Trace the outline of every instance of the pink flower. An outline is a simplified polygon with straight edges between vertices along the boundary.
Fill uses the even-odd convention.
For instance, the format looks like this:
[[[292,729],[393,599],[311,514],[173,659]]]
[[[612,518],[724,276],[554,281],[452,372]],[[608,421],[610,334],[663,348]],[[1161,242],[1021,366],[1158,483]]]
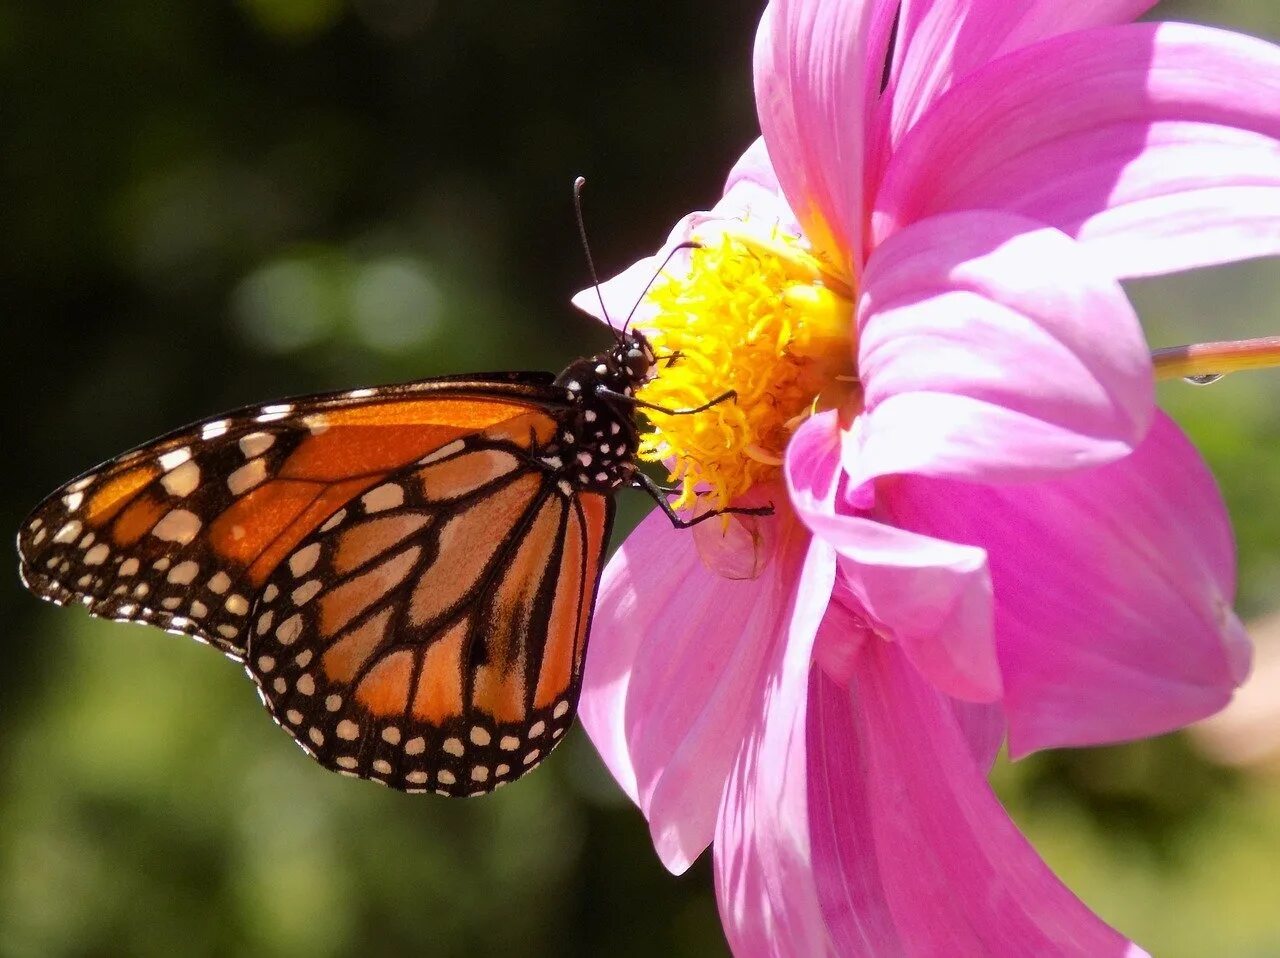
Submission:
[[[1015,758],[1045,747],[1092,745],[1163,733],[1220,709],[1248,670],[1249,645],[1232,610],[1235,547],[1214,479],[1176,426],[1154,407],[1151,358],[1118,279],[1280,252],[1280,49],[1247,37],[1181,24],[1126,24],[1153,4],[1139,0],[939,0],[904,3],[892,46],[897,3],[886,0],[773,0],[759,29],[754,74],[763,138],[743,155],[715,209],[684,218],[663,250],[603,286],[611,316],[624,317],[675,244],[696,237],[642,303],[636,320],[660,346],[683,355],[642,394],[652,402],[688,407],[733,386],[739,399],[693,418],[658,416],[645,448],[683,484],[679,504],[773,501],[775,517],[679,531],[652,514],[609,562],[600,593],[580,714],[614,776],[647,816],[659,856],[678,873],[713,842],[720,913],[735,953],[746,955],[1140,954],[1054,878],[1000,808],[984,777],[1003,738]]]

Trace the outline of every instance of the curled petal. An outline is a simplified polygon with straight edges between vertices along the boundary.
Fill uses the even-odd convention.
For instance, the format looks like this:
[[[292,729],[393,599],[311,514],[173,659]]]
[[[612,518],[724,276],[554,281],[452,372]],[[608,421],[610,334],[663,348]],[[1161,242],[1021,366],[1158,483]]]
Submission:
[[[986,549],[995,588],[997,641],[1004,682],[1011,754],[1016,757],[1047,747],[1093,745],[1164,733],[1221,709],[1249,669],[1249,644],[1231,608],[1235,581],[1234,547],[1226,511],[1209,470],[1176,426],[1161,413],[1144,443],[1132,456],[1115,463],[1046,482],[1007,488],[904,477],[885,498],[885,509],[904,527]]]
[[[968,209],[1001,209],[1026,215],[1077,237],[1105,269],[1120,277],[1151,275],[1280,252],[1280,48],[1249,37],[1198,26],[1168,23],[1105,27],[1058,37],[994,61],[937,101],[903,141],[890,162],[877,197],[872,232],[878,242],[909,223],[943,212]]]
[[[811,683],[807,715],[808,826],[819,898],[836,954],[1135,956],[1143,953],[1094,916],[1048,869],[1006,815],[985,780],[985,770],[976,765],[946,700],[922,681],[893,644],[869,643],[851,688],[843,688],[818,671]]]
[[[907,473],[991,482],[1034,479],[1117,459],[1131,452],[1146,432],[1155,403],[1151,361],[1136,317],[1119,285],[1064,235],[1019,217],[997,213],[965,213],[929,218],[894,236],[871,257],[859,316],[859,369],[867,413],[856,442],[845,443],[844,462],[855,488],[878,476]]]
[[[795,520],[781,513],[778,550],[756,580],[726,579],[704,567],[686,530],[672,530],[665,516],[657,512],[642,523],[608,564],[601,587],[580,708],[584,726],[617,780],[647,815],[658,854],[672,871],[684,871],[710,841],[723,785],[753,710],[758,709],[769,658],[791,629],[815,631],[831,592],[835,563],[828,549],[809,554],[810,538]]]
[[[897,642],[916,668],[936,687],[955,698],[975,702],[993,702],[1001,696],[1001,679],[994,638],[992,591],[986,556],[981,550],[911,533],[872,520],[849,516],[813,524],[814,532],[833,544],[839,556],[840,581],[857,602],[875,633]]]
[[[866,627],[884,638],[899,642],[918,669],[948,694],[964,700],[990,702],[1000,696],[1000,675],[995,653],[990,580],[982,550],[908,532],[864,516],[836,514],[832,497],[838,471],[834,412],[813,416],[798,430],[789,447],[786,466],[790,495],[800,517],[815,535],[831,545],[839,555],[839,586],[861,625],[846,628],[848,646],[856,647],[864,640]],[[839,676],[840,643],[828,633],[821,642],[822,661]]]

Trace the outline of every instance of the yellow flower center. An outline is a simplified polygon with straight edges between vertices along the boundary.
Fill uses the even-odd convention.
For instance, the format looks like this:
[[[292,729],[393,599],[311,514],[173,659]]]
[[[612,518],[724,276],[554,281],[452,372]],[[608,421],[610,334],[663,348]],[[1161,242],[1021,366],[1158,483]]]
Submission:
[[[777,477],[791,433],[816,409],[842,406],[857,386],[854,366],[852,293],[839,277],[790,237],[766,238],[727,232],[692,252],[688,274],[661,280],[648,296],[658,313],[645,330],[659,357],[677,355],[673,363],[660,358],[655,378],[638,391],[639,399],[669,409],[695,408],[733,389],[737,396],[693,416],[649,412],[653,429],[641,436],[640,459],[668,462],[670,480],[680,485],[676,508],[692,507],[700,493],[709,497],[714,508],[723,508],[758,483]]]

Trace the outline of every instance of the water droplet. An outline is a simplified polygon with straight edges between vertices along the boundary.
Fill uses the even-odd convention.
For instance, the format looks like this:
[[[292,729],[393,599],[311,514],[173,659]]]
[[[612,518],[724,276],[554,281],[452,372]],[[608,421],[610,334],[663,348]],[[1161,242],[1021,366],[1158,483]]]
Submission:
[[[1223,374],[1217,373],[1202,374],[1184,377],[1185,382],[1195,385],[1208,385],[1214,383],[1223,378]]]

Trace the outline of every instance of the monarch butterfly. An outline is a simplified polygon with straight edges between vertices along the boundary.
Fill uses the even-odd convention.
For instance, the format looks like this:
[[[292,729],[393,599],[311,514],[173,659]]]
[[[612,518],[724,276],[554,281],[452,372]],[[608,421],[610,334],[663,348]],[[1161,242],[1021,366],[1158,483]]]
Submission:
[[[655,375],[658,358],[641,332],[624,330],[611,350],[573,363],[557,378],[547,373],[506,373],[442,378],[249,407],[172,432],[87,472],[51,494],[24,522],[18,538],[22,580],[32,592],[59,605],[78,599],[96,616],[154,625],[210,643],[245,666],[271,716],[324,767],[407,791],[481,795],[532,770],[559,741],[574,717],[590,625],[618,490],[629,485],[648,491],[680,527],[719,513],[682,521],[636,463],[635,390]]]

